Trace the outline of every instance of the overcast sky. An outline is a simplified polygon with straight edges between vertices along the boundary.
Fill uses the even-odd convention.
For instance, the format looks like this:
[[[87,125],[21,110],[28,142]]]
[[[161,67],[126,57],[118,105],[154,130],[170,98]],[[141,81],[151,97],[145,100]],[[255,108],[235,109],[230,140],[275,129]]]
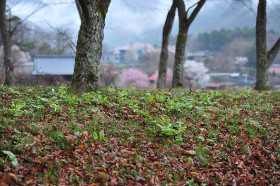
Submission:
[[[120,37],[128,36],[129,32],[133,37],[140,34],[149,29],[152,29],[157,27],[164,23],[165,17],[171,2],[167,0],[132,0],[122,0],[112,0],[106,20],[105,37],[104,41],[110,45],[110,41],[122,40]],[[64,26],[70,28],[76,37],[77,35],[80,24],[80,19],[75,4],[72,0],[59,0],[55,1],[51,0],[12,0],[8,0],[9,4],[12,8],[13,13],[23,18],[42,5],[41,3],[47,4],[47,5],[28,19],[30,21],[40,26],[42,26],[48,29],[47,23],[55,27]]]
[[[105,37],[104,42],[108,45],[113,47],[117,44],[124,44],[131,39],[141,35],[149,30],[155,29],[163,25],[172,1],[170,0],[112,0],[109,9],[106,19]],[[47,5],[29,18],[28,20],[40,26],[50,29],[46,22],[54,27],[58,27],[62,26],[70,28],[73,33],[73,36],[77,37],[80,24],[79,16],[75,5],[74,0],[8,0],[9,4],[14,14],[24,18],[37,8],[43,3]],[[221,9],[224,6],[230,6],[229,0],[212,0],[211,2],[207,2],[205,7],[202,9],[201,14],[210,8],[217,5],[222,2]],[[155,37],[161,37],[161,32],[157,33],[154,33]],[[193,4],[194,0],[188,1],[187,5]],[[269,0],[272,1],[279,1],[277,0]]]

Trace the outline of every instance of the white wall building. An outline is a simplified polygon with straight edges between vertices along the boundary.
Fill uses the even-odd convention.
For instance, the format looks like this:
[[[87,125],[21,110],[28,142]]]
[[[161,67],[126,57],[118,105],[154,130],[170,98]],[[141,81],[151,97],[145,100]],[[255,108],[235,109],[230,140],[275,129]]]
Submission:
[[[74,71],[75,61],[75,56],[73,55],[36,55],[33,57],[34,63],[34,70],[32,71],[32,75],[73,75]]]

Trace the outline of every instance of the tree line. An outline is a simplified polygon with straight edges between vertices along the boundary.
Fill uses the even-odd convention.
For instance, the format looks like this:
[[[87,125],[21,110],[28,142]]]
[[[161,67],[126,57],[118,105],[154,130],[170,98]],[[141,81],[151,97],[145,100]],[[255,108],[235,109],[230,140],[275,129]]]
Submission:
[[[94,1],[90,0],[75,0],[76,5],[80,16],[81,22],[76,48],[76,53],[74,73],[72,80],[72,86],[79,91],[98,89],[100,60],[102,53],[102,43],[104,36],[105,19],[111,0]],[[188,32],[191,25],[205,4],[207,0],[198,0],[195,4],[187,6],[184,0],[173,0],[164,25],[162,37],[162,48],[160,57],[159,70],[157,85],[158,88],[166,88],[166,77],[169,39],[175,16],[177,10],[179,19],[179,30],[176,42],[175,58],[172,85],[173,88],[183,86],[183,71],[185,59],[185,50],[188,37]],[[235,34],[244,37],[252,37],[255,31],[256,45],[256,59],[257,63],[256,67],[257,71],[255,89],[258,90],[270,90],[268,79],[268,70],[272,62],[275,58],[280,49],[280,37],[269,50],[267,46],[267,0],[258,0],[258,4],[256,20],[256,26],[254,31],[249,29],[244,31],[236,30],[231,33],[227,30],[213,31],[210,35],[204,34],[199,35],[200,41],[204,43],[211,50],[217,50],[222,44],[231,40],[230,35]],[[13,74],[14,67],[11,58],[11,37],[14,32],[9,32],[6,15],[6,0],[0,0],[0,21],[1,33],[4,49],[4,62],[6,78],[4,84],[10,86],[15,84],[15,78]]]
[[[256,31],[255,27],[246,27],[244,28],[237,28],[232,30],[223,28],[219,30],[214,30],[210,32],[206,32],[200,33],[194,39],[192,43],[192,44],[196,44],[198,49],[217,53],[222,53],[223,57],[228,57],[228,51],[225,51],[228,47],[236,44],[236,43],[240,44],[237,47],[243,50],[243,54],[238,54],[244,56],[248,58],[248,63],[246,63],[246,66],[251,67],[256,67]],[[267,32],[269,38],[274,38],[279,37],[279,34],[272,29]],[[275,44],[268,41],[268,45],[270,45]]]
[[[228,29],[214,30],[211,32],[210,33],[206,32],[198,34],[198,35],[197,39],[200,44],[200,48],[203,50],[216,51],[220,51],[225,45],[230,43],[234,40],[238,38],[247,39],[255,39],[255,28],[249,28],[247,27],[242,29],[238,28],[237,28],[233,30]]]

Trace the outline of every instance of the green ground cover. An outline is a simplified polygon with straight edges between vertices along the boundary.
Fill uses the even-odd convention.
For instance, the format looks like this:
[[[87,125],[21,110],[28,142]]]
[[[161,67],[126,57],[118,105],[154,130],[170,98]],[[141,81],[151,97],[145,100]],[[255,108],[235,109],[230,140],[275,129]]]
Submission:
[[[273,184],[280,183],[280,136],[279,132],[280,118],[280,91],[262,92],[256,92],[249,89],[242,91],[195,91],[191,93],[187,90],[138,90],[133,88],[129,89],[101,89],[95,92],[77,94],[68,87],[63,85],[59,87],[16,87],[12,88],[0,87],[0,182],[10,184],[26,185],[31,184],[78,185],[76,184],[107,185],[156,185],[170,184],[185,185],[226,185],[237,184],[254,185]]]

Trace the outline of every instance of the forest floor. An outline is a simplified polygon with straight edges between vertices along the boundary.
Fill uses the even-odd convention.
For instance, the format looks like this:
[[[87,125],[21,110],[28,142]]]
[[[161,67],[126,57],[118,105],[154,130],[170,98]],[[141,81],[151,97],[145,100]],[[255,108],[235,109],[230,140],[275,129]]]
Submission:
[[[49,185],[160,185],[168,184],[173,185],[267,185],[280,183],[280,91],[258,92],[247,89],[243,91],[192,91],[182,89],[170,90],[156,90],[116,89],[110,88],[88,93],[76,94],[66,85],[58,87],[16,87],[12,88],[0,87],[0,184],[7,185],[15,184],[20,185],[44,184]]]

